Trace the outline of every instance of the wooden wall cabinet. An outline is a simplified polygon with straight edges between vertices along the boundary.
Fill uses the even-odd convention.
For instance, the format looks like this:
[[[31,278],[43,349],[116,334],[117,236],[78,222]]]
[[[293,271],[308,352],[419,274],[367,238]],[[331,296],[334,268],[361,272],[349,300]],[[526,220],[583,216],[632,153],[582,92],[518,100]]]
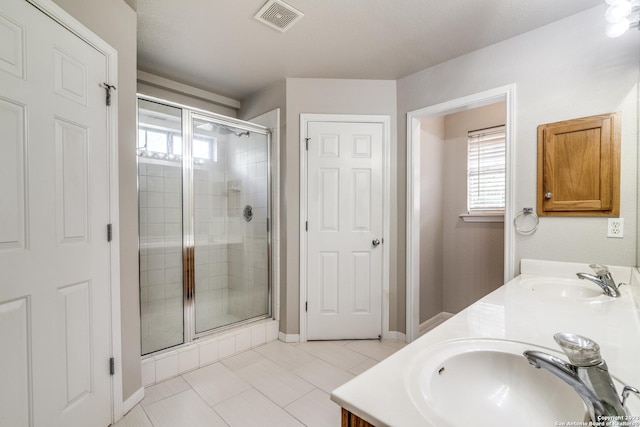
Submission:
[[[620,113],[610,113],[542,125],[538,126],[538,165],[537,212],[539,216],[599,216],[614,217],[619,216],[620,192]]]

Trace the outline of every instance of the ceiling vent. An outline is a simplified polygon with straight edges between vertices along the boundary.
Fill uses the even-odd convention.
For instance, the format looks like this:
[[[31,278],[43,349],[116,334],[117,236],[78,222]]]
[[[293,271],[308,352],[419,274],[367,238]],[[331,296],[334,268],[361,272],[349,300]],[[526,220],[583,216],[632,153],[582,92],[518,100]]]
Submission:
[[[304,17],[304,14],[291,6],[279,0],[269,0],[257,13],[254,18],[282,32],[286,31],[294,25],[298,21]]]

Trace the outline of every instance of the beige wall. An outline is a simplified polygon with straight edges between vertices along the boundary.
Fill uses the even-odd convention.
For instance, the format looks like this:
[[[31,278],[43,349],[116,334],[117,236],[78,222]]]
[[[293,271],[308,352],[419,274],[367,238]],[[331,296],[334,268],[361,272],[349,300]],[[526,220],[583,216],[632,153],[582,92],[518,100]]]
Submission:
[[[300,135],[299,122],[301,113],[352,114],[387,115],[391,117],[392,206],[395,206],[395,187],[397,180],[395,168],[396,105],[396,90],[395,81],[329,79],[304,79],[292,78],[274,85],[243,101],[239,117],[247,119],[275,108],[281,108],[281,143],[280,147],[281,175],[281,233],[280,330],[286,334],[299,334],[299,289],[300,239],[299,228],[300,194],[299,176],[300,170]],[[397,320],[395,294],[396,284],[394,280],[396,276],[395,246],[397,239],[396,220],[392,212],[392,226],[390,248],[392,256],[391,277],[391,330],[396,330]]]
[[[230,107],[221,105],[205,100],[197,98],[163,88],[155,86],[138,81],[137,88],[138,93],[147,96],[152,97],[171,102],[223,115],[230,117],[236,117],[237,113],[237,109]]]
[[[504,232],[504,223],[466,223],[458,216],[467,211],[467,159],[468,131],[505,124],[505,104],[502,102],[444,116],[422,119],[420,125],[420,293],[420,324],[442,312],[457,313],[462,309],[503,284]]]
[[[504,284],[504,223],[478,223],[464,222],[458,215],[467,212],[467,151],[469,131],[505,124],[505,104],[502,102],[445,116],[444,169],[445,195],[443,199],[443,303],[443,311],[450,313],[457,313],[467,306]]]
[[[261,115],[278,108],[280,109],[280,122],[278,155],[279,153],[278,165],[285,165],[286,149],[287,144],[286,131],[286,80],[275,84],[257,93],[242,101],[242,107],[237,116],[245,121]],[[280,167],[280,178],[278,192],[280,202],[279,217],[280,222],[278,240],[280,247],[280,272],[286,271],[287,260],[286,255],[286,236],[288,227],[286,221],[287,212],[284,208],[286,201],[284,190],[287,174],[286,166]],[[278,318],[283,320],[286,316],[287,302],[287,278],[285,274],[280,273],[279,296],[279,308]],[[282,320],[280,330],[284,331]]]
[[[285,116],[286,100],[286,80],[274,84],[243,100],[238,116],[241,120],[248,120],[263,114],[276,108],[281,108],[281,116]],[[281,117],[281,125],[285,118]]]
[[[448,184],[445,188],[443,180],[444,176],[445,124],[444,116],[422,119],[420,129],[420,255],[419,323],[422,323],[443,311],[443,198],[448,197]]]
[[[515,104],[515,166],[514,208],[518,212],[524,207],[536,207],[536,181],[537,125],[567,119],[614,111],[622,111],[622,148],[621,217],[625,218],[625,239],[610,239],[606,238],[607,218],[541,218],[538,230],[531,236],[515,235],[515,259],[530,258],[563,261],[594,261],[616,265],[636,265],[637,188],[636,183],[637,160],[638,72],[640,40],[635,32],[616,39],[605,37],[604,5],[595,8],[398,80],[398,177],[406,176],[406,113],[415,110],[513,83],[516,87]],[[400,231],[398,246],[398,317],[404,316],[405,282],[405,235]],[[398,230],[405,230],[406,182],[402,178],[398,183]],[[402,324],[398,330],[405,331]]]
[[[283,209],[286,213],[282,226],[286,231],[285,245],[286,251],[283,256],[287,261],[286,269],[281,272],[286,284],[286,294],[285,315],[281,320],[281,329],[289,334],[299,334],[299,291],[300,237],[299,233],[300,191],[299,173],[300,167],[300,113],[353,114],[386,115],[391,117],[391,207],[396,206],[396,193],[395,188],[398,178],[396,174],[396,142],[395,137],[397,130],[396,101],[396,82],[377,80],[305,79],[293,78],[287,80],[286,102],[287,106],[286,120],[287,124],[286,145],[283,150],[285,158],[283,163],[284,175]],[[396,272],[398,267],[395,255],[397,242],[396,219],[392,211],[391,218],[391,235],[388,249],[391,255],[390,265],[390,330],[395,331],[397,323],[396,303]]]
[[[136,152],[136,53],[136,14],[123,0],[112,0],[107,2],[99,0],[54,0],[58,5],[112,46],[118,51],[118,82],[116,83],[118,100],[119,182],[119,225],[120,241],[122,348],[122,358],[121,362],[124,400],[129,397],[141,387],[140,358],[140,338],[138,251]]]

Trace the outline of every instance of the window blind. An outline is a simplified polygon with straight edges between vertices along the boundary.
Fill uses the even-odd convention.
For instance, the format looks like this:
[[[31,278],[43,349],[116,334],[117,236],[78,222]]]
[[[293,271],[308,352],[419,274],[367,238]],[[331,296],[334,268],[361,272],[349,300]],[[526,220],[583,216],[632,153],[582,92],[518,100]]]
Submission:
[[[484,213],[488,211],[504,211],[505,203],[505,144],[506,138],[505,125],[476,131],[468,132],[468,172],[467,187],[468,213]]]

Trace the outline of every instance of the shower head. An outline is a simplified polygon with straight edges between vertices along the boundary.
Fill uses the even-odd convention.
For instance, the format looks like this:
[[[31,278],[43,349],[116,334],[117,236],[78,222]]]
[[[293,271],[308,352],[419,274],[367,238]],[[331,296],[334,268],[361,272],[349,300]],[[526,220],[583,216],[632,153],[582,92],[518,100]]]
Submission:
[[[249,137],[251,132],[247,131],[241,132],[236,132],[234,128],[220,123],[207,122],[196,126],[198,128],[207,131],[211,131],[215,128],[218,133],[222,135],[227,135],[232,134],[238,137],[246,136]]]

